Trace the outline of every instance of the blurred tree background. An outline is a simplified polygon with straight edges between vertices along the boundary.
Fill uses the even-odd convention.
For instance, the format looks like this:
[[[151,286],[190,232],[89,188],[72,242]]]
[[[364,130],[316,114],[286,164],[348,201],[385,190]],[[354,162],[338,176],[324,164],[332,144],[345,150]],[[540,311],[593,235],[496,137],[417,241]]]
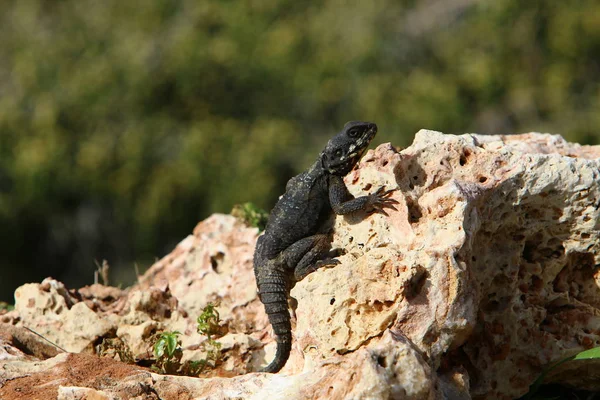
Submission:
[[[0,300],[12,301],[12,292],[18,285],[52,275],[72,287],[92,283],[95,261],[108,260],[116,283],[130,284],[134,278],[134,262],[143,270],[191,232],[197,222],[214,212],[229,212],[233,204],[249,201],[267,209],[273,205],[289,177],[307,167],[330,136],[350,119],[375,120],[381,129],[376,141],[407,146],[418,129],[427,128],[450,133],[515,133],[536,130],[562,134],[571,141],[600,143],[600,4],[596,1],[443,0],[319,1],[263,0],[4,0],[0,6]]]

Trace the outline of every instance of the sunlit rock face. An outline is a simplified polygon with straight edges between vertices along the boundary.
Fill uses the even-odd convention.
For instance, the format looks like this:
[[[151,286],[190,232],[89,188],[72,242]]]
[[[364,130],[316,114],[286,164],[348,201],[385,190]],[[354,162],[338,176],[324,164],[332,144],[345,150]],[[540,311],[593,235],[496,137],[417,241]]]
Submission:
[[[205,220],[167,256],[157,262],[127,291],[96,285],[71,291],[51,278],[40,284],[27,284],[17,290],[15,310],[1,316],[0,336],[0,382],[14,382],[0,388],[0,397],[9,399],[20,376],[36,382],[50,397],[79,398],[83,395],[112,399],[143,386],[138,398],[218,398],[226,392],[229,398],[346,399],[469,399],[511,399],[523,395],[547,364],[599,344],[600,332],[599,246],[598,241],[600,147],[567,143],[560,136],[534,133],[513,136],[451,135],[421,130],[411,146],[401,151],[386,143],[367,153],[345,180],[353,195],[369,194],[381,186],[395,189],[396,210],[332,217],[335,247],[343,249],[338,266],[318,270],[295,285],[290,294],[298,301],[293,316],[294,343],[290,360],[279,374],[251,373],[273,358],[275,344],[269,323],[257,296],[251,259],[259,230],[245,226],[230,215],[214,215]],[[203,379],[158,375],[131,365],[111,373],[120,378],[100,386],[83,378],[103,337],[119,337],[137,359],[148,359],[154,333],[166,330],[180,330],[184,359],[202,359],[205,337],[196,331],[196,319],[209,302],[216,304],[222,321],[222,357],[217,368],[203,372]],[[567,364],[550,378],[556,381],[574,384],[581,388],[600,389],[595,372],[599,366],[589,362]],[[41,339],[34,345],[37,336],[18,329],[26,325],[67,351],[84,353],[67,355]],[[116,361],[105,357],[97,365],[98,370],[115,371]]]

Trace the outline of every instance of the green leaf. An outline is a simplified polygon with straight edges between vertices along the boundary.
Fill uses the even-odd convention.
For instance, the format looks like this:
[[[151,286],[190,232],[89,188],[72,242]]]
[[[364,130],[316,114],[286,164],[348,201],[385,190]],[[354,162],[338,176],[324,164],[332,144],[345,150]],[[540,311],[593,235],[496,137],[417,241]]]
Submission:
[[[162,358],[164,356],[164,352],[165,342],[162,338],[155,343],[154,348],[154,353],[155,357],[157,360]]]
[[[595,359],[600,358],[600,347],[596,347],[596,348],[589,349],[581,352],[574,356],[573,360],[574,360]]]
[[[552,371],[564,363],[575,360],[579,360],[592,359],[600,358],[600,347],[590,349],[586,350],[558,361],[546,368],[534,382],[530,387],[529,393],[525,396],[525,399],[535,399],[535,395],[539,389],[547,375]]]
[[[170,332],[163,332],[157,341],[154,346],[154,353],[157,360],[159,360],[165,356],[165,348],[166,350],[166,355],[169,359],[173,357],[177,349],[179,344],[178,337],[181,333],[178,331],[174,331]]]
[[[174,355],[177,348],[178,342],[177,332],[173,332],[172,334],[167,337],[167,354],[171,357]]]

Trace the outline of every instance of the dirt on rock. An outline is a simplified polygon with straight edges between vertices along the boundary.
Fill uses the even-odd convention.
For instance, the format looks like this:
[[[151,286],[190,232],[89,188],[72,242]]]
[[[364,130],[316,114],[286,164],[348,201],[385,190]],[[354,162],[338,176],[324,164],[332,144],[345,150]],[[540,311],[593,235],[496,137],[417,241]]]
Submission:
[[[56,398],[59,386],[69,386],[91,388],[98,390],[112,389],[118,385],[121,389],[119,395],[126,399],[135,397],[140,400],[154,400],[159,398],[151,388],[152,378],[148,371],[140,367],[127,364],[110,359],[82,353],[78,354],[65,353],[64,360],[58,363],[50,363],[40,371],[32,374],[6,381],[0,389],[0,399],[5,400],[43,400]],[[123,380],[132,380],[132,385],[123,385]]]

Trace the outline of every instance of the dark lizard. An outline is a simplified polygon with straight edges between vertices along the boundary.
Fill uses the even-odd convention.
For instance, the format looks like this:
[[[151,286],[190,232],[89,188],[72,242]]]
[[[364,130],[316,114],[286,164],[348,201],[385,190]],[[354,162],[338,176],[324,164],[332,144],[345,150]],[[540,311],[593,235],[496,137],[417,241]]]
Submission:
[[[294,284],[318,268],[327,265],[337,265],[339,261],[326,258],[331,248],[331,235],[319,233],[320,226],[334,213],[340,215],[370,208],[385,214],[384,207],[393,207],[396,201],[387,197],[396,189],[385,191],[383,186],[371,194],[355,198],[350,194],[342,178],[351,171],[365,152],[370,142],[377,132],[377,127],[374,123],[356,121],[348,122],[340,132],[329,141],[317,160],[308,170],[289,180],[286,187],[286,191],[276,204],[271,212],[263,235],[259,237],[254,256],[254,269],[259,295],[277,338],[277,348],[274,360],[260,372],[276,373],[286,364],[290,354],[292,341],[290,316],[288,309],[288,299],[290,291]]]

